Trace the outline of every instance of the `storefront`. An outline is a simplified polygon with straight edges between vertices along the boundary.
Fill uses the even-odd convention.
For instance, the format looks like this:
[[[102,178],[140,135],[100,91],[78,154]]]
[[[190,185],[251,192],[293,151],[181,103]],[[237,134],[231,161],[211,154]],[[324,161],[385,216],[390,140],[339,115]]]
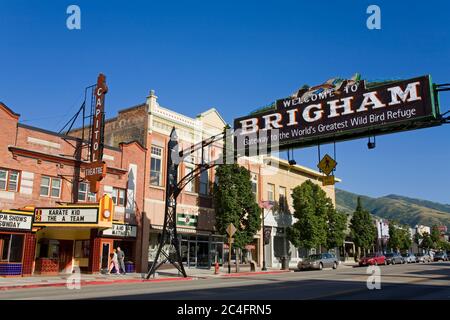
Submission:
[[[189,268],[209,268],[217,262],[222,266],[224,259],[224,245],[223,241],[224,237],[215,235],[198,233],[193,235],[185,234],[180,234],[181,244],[181,254],[183,263]]]
[[[292,217],[288,214],[274,214],[271,210],[265,209],[264,213],[265,219],[264,218],[265,231],[268,235],[269,240],[264,249],[265,251],[266,267],[281,268],[282,264],[282,258],[286,256],[291,266],[296,266],[302,254],[301,250],[293,246],[290,242],[287,237],[286,229],[292,224]]]
[[[180,251],[183,264],[188,268],[209,268],[217,261],[221,266],[224,261],[224,241],[225,237],[220,235],[215,235],[207,231],[181,227],[177,227],[177,230],[180,247]],[[158,246],[161,235],[161,231],[162,227],[158,226],[153,226],[151,230],[150,229],[148,260],[150,264],[153,262]]]
[[[111,243],[113,239],[102,239],[101,232],[106,229],[112,228],[112,220],[114,213],[114,205],[110,197],[106,195],[101,199],[99,204],[87,205],[67,205],[56,207],[43,207],[35,208],[33,227],[37,228],[36,235],[36,256],[34,273],[44,275],[55,275],[61,273],[71,273],[75,270],[91,273],[99,272],[102,264],[108,265],[109,254],[112,250],[112,245],[105,253],[104,248],[104,243]]]
[[[115,222],[112,224],[112,228],[106,229],[102,231],[102,252],[107,253],[107,252],[112,253],[114,249],[120,248],[124,253],[125,257],[125,265],[127,273],[135,272],[136,255],[136,246],[137,230],[137,226],[123,223],[117,223]],[[107,256],[103,257],[102,253],[102,267],[101,265],[102,272],[106,271],[110,260],[109,260]]]
[[[35,237],[32,230],[33,211],[11,210],[0,210],[0,276],[14,276],[31,275],[33,266]]]

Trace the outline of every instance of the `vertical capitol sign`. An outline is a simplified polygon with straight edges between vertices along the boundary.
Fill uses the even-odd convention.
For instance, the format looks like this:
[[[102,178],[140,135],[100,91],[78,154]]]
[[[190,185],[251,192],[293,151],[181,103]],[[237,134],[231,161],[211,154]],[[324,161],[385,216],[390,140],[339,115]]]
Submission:
[[[104,111],[104,105],[105,95],[108,91],[106,84],[106,79],[103,74],[99,74],[95,91],[94,95],[95,97],[95,109],[94,113],[92,130],[91,145],[91,162],[96,162],[102,160],[103,147]]]
[[[103,153],[104,125],[104,105],[105,95],[108,91],[105,75],[99,74],[94,94],[95,104],[92,127],[90,158],[91,163],[85,167],[85,177],[90,183],[90,191],[97,193],[99,189],[99,183],[106,174],[106,164],[102,161]]]

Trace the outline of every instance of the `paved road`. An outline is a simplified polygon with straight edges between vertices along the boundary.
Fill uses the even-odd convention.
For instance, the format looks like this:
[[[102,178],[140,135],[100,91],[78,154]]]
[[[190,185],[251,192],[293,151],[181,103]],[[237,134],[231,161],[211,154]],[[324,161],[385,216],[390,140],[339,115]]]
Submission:
[[[64,287],[56,287],[29,289],[23,289],[0,292],[0,299],[194,299],[199,300],[216,299],[235,300],[246,299],[268,300],[281,299],[422,299],[450,299],[450,262],[438,262],[430,264],[417,264],[386,266],[381,266],[381,290],[367,290],[367,268],[338,268],[338,270],[310,271],[228,278],[203,279],[188,281],[142,283],[107,285],[84,286],[79,290],[70,290]]]

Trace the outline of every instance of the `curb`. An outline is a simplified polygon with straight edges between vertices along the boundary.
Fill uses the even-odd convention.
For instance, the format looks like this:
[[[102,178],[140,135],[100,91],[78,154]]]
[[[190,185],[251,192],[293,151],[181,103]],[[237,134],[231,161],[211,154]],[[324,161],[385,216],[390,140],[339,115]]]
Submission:
[[[230,273],[232,274],[224,274],[220,276],[224,277],[233,277],[248,276],[259,275],[270,274],[274,274],[287,273],[292,271],[290,270],[276,270],[272,271],[266,271],[250,272],[234,273],[236,274]]]
[[[158,282],[183,281],[187,281],[195,279],[192,277],[183,278],[181,277],[174,278],[166,278],[143,280],[145,279],[130,279],[108,280],[104,281],[100,280],[82,280],[78,283],[81,285],[106,285],[124,283],[135,283]],[[62,287],[67,286],[68,283],[73,283],[73,281],[69,282],[47,283],[23,285],[0,286],[0,291],[20,289],[42,288],[45,287]]]

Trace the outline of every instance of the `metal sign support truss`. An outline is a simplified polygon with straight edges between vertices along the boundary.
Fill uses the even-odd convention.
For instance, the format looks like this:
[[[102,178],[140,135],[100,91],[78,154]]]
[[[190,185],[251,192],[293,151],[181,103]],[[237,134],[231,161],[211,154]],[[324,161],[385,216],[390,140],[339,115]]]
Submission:
[[[185,186],[205,171],[217,165],[216,161],[205,163],[205,148],[213,143],[224,139],[225,134],[223,133],[213,136],[202,141],[185,150],[178,152],[178,138],[175,129],[173,127],[168,144],[167,170],[166,183],[165,214],[163,227],[156,255],[146,277],[148,280],[165,262],[170,262],[180,273],[183,277],[187,277],[182,261],[180,250],[179,240],[177,232],[177,218],[176,214],[177,202],[177,198]],[[178,167],[181,162],[198,150],[201,150],[201,163],[191,172],[178,181]]]

